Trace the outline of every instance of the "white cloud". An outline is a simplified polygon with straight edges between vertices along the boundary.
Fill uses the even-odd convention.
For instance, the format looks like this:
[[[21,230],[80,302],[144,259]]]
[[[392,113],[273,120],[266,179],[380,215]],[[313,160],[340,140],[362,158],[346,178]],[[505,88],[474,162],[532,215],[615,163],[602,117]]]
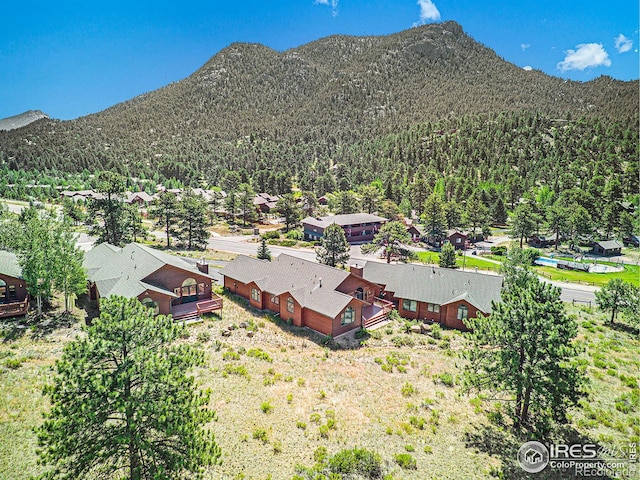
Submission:
[[[338,8],[339,0],[315,0],[315,4],[317,4],[331,6],[332,12],[332,14],[334,17],[338,15]]]
[[[519,46],[521,46],[522,51],[524,51],[528,49],[531,45],[527,43],[528,44],[523,43]]]
[[[615,47],[618,53],[623,53],[627,52],[631,50],[633,45],[633,41],[621,33],[615,40]]]
[[[414,24],[414,26],[426,24],[429,21],[438,21],[441,17],[440,13],[438,9],[432,0],[418,0],[417,3],[420,7],[420,12],[419,21]]]
[[[523,70],[527,71],[531,71],[534,69],[530,66],[526,66],[522,68],[524,69]]]
[[[565,59],[557,64],[557,68],[563,72],[571,70],[583,70],[592,67],[605,66],[609,67],[611,64],[608,54],[604,49],[602,44],[592,43],[587,44],[580,44],[576,46],[576,50],[567,50]]]

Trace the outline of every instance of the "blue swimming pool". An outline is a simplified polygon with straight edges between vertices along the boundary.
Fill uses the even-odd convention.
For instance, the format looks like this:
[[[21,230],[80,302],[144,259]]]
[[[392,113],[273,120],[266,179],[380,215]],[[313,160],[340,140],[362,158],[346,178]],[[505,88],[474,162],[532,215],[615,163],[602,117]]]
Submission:
[[[550,258],[544,257],[539,257],[533,262],[537,265],[546,266],[551,266],[556,267],[558,262],[559,261]]]

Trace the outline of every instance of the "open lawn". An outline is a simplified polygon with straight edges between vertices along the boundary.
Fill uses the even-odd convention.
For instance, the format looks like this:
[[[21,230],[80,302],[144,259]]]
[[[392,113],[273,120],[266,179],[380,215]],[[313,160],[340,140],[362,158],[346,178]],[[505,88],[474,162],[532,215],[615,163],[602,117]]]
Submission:
[[[515,454],[521,442],[486,419],[489,411],[495,419],[501,405],[462,393],[460,374],[464,362],[459,354],[465,347],[466,335],[456,331],[444,331],[442,337],[403,333],[401,322],[391,323],[371,333],[359,349],[334,349],[323,346],[326,339],[247,308],[244,300],[227,296],[222,317],[210,316],[205,322],[190,326],[188,342],[200,343],[207,352],[207,366],[194,372],[201,385],[212,390],[210,406],[218,414],[211,426],[223,451],[222,464],[206,471],[205,479],[292,479],[298,464],[313,466],[315,450],[324,446],[330,455],[347,448],[362,447],[380,453],[390,479],[476,479],[497,477],[501,471],[505,478],[530,478],[515,464]],[[575,433],[613,449],[640,439],[638,375],[640,371],[638,334],[608,327],[602,314],[594,314],[589,308],[570,308],[580,318],[580,339],[584,346],[579,362],[591,378],[590,396],[571,416]],[[79,334],[78,323],[40,336],[37,330],[14,329],[11,325],[4,329],[5,340],[0,345],[0,479],[22,480],[41,472],[36,462],[34,428],[48,405],[40,390],[52,378],[52,367],[64,344]],[[417,470],[404,470],[393,457],[406,452],[416,460]],[[547,469],[535,477],[541,479],[564,479],[566,475]],[[238,326],[229,337],[222,337],[222,330],[232,324]]]
[[[479,270],[498,272],[500,265],[494,262],[488,261],[479,256],[467,253],[464,257],[461,255],[456,257],[456,265],[462,269],[464,265],[465,270],[475,270],[476,268]],[[439,261],[439,252],[431,252],[428,251],[424,252],[417,252],[418,260],[424,263],[438,265]]]
[[[553,267],[549,267],[537,266],[534,268],[537,273],[546,277],[552,280],[559,281],[577,283],[588,285],[602,286],[614,278],[619,278],[636,286],[640,286],[640,267],[637,265],[624,265],[624,271],[609,273],[593,273],[578,271],[560,269]],[[616,264],[608,262],[597,262],[607,264],[616,265]]]

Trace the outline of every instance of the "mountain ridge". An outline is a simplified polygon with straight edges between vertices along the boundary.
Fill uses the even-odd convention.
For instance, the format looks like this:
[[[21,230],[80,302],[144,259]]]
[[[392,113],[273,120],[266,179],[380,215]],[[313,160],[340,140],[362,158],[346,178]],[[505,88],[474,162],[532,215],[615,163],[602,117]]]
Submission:
[[[456,21],[417,27],[387,36],[358,36],[334,35],[280,52],[260,44],[235,42],[219,51],[190,76],[97,113],[69,121],[43,120],[11,132],[0,132],[0,159],[14,168],[34,168],[44,161],[45,168],[70,168],[74,170],[114,168],[135,173],[154,170],[154,165],[179,161],[196,172],[228,167],[224,155],[236,155],[232,146],[246,137],[265,139],[282,148],[298,143],[314,144],[317,156],[335,156],[337,146],[395,133],[420,123],[505,111],[533,111],[559,118],[589,116],[607,118],[632,117],[638,114],[638,81],[624,82],[603,77],[584,83],[568,81],[534,70],[529,72],[505,61],[492,50],[470,38]]]

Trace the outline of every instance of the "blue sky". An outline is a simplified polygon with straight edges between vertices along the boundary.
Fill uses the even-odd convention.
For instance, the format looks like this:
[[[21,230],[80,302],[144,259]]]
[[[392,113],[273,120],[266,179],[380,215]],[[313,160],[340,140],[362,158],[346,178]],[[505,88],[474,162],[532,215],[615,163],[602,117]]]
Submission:
[[[277,50],[285,50],[331,34],[380,35],[394,33],[420,24],[455,20],[477,41],[496,51],[499,56],[523,68],[539,69],[551,75],[584,82],[604,74],[624,81],[639,77],[638,0],[577,1],[545,0],[523,2],[518,0],[277,0],[267,1],[241,0],[125,1],[19,0],[5,2],[0,15],[0,119],[31,109],[40,109],[54,118],[69,119],[100,111],[115,104],[189,76],[222,48],[236,41],[259,42]]]

